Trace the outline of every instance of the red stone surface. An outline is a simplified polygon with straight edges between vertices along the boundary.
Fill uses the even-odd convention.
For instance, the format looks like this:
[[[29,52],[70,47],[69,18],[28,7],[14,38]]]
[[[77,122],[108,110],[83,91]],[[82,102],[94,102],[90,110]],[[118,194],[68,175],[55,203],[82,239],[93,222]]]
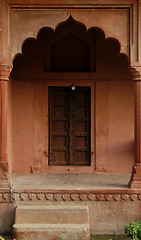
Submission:
[[[63,239],[77,240],[82,239],[80,240],[85,240],[89,239],[89,215],[88,207],[84,206],[72,206],[68,205],[64,206],[54,205],[24,205],[17,207],[16,212],[15,223],[13,227],[14,233],[15,238],[25,240],[27,239],[32,240],[40,239],[44,240],[45,239],[52,240],[56,239],[57,240],[62,238]]]
[[[78,226],[77,228],[69,226],[66,227],[62,225],[61,229],[60,227],[60,230],[58,226],[53,228],[53,229],[51,228],[47,230],[48,229],[37,229],[36,227],[36,230],[30,229],[27,231],[20,231],[20,230],[14,233],[14,238],[21,240],[47,240],[45,239],[52,240],[59,240],[57,239],[64,240],[89,240],[89,230],[84,227],[85,228],[81,228],[81,226]]]

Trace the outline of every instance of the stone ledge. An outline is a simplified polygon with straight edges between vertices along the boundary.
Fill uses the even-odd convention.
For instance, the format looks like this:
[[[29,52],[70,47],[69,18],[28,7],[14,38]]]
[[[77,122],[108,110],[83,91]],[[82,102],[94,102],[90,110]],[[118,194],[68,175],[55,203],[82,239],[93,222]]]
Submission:
[[[139,193],[131,193],[120,192],[108,193],[108,191],[103,193],[102,191],[96,192],[95,191],[91,192],[71,191],[72,192],[67,191],[63,192],[62,191],[50,192],[25,192],[17,192],[9,193],[9,191],[6,191],[1,189],[0,192],[0,202],[7,202],[12,201],[10,202],[23,201],[141,201],[141,192]]]
[[[73,229],[77,228],[75,229],[79,228],[78,229],[82,228],[85,229],[89,228],[89,224],[63,224],[65,223],[61,224],[38,224],[40,223],[36,224],[31,224],[27,223],[29,224],[15,224],[14,223],[13,228],[17,230],[15,231],[27,231],[31,230],[31,232],[34,228],[34,231],[44,231],[46,229],[53,229],[55,225],[56,230],[57,229],[61,229],[59,228],[65,229],[69,229],[69,228]]]

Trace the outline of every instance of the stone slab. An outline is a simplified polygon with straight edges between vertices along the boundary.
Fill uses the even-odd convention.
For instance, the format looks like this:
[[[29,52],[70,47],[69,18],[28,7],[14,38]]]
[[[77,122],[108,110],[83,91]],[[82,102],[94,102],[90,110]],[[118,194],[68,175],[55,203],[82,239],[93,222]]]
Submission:
[[[89,221],[89,214],[88,207],[86,206],[57,206],[37,205],[21,205],[23,206],[18,206],[16,210],[16,217],[15,222],[18,224],[59,224],[64,224],[62,223],[69,224],[87,224]]]
[[[42,224],[36,225],[38,224],[15,224],[13,228],[14,232],[14,238],[18,239],[19,240],[62,240],[88,240],[90,235],[89,225],[87,224]]]

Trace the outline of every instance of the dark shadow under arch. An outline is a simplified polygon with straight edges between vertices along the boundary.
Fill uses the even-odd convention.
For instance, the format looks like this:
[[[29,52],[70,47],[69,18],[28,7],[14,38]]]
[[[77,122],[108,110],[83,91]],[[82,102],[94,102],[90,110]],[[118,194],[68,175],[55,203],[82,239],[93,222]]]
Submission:
[[[75,20],[70,16],[66,21],[61,23],[57,26],[55,30],[49,27],[45,27],[40,30],[38,34],[37,39],[31,38],[25,40],[22,47],[22,54],[18,54],[15,58],[13,62],[13,69],[11,75],[13,79],[20,75],[24,75],[24,76],[32,74],[33,78],[42,72],[95,72],[96,77],[98,74],[102,79],[102,76],[107,77],[105,78],[111,77],[111,74],[117,76],[129,79],[131,79],[131,74],[130,76],[128,57],[124,54],[120,52],[121,47],[119,42],[113,38],[105,38],[105,34],[102,29],[97,27],[93,27],[87,30],[84,24],[80,23]]]

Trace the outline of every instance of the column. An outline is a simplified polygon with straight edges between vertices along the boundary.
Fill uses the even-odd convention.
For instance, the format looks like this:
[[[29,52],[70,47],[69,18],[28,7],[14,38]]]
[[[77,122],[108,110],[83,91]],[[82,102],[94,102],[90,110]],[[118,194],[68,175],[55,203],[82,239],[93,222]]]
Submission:
[[[12,47],[11,49],[12,43],[12,33],[11,35],[12,27],[12,13],[11,9],[6,0],[0,0],[0,188],[4,188],[7,187],[8,180],[7,177],[8,168],[7,149],[7,86],[10,73],[12,64]]]
[[[129,187],[132,189],[141,189],[141,72],[137,71],[134,69],[132,69],[134,84],[134,122],[135,140],[135,159],[134,166],[133,166],[131,178],[129,182]]]
[[[7,86],[10,73],[11,69],[9,66],[0,65],[0,180],[1,182],[8,177],[5,176],[7,175],[8,167],[7,150]]]

